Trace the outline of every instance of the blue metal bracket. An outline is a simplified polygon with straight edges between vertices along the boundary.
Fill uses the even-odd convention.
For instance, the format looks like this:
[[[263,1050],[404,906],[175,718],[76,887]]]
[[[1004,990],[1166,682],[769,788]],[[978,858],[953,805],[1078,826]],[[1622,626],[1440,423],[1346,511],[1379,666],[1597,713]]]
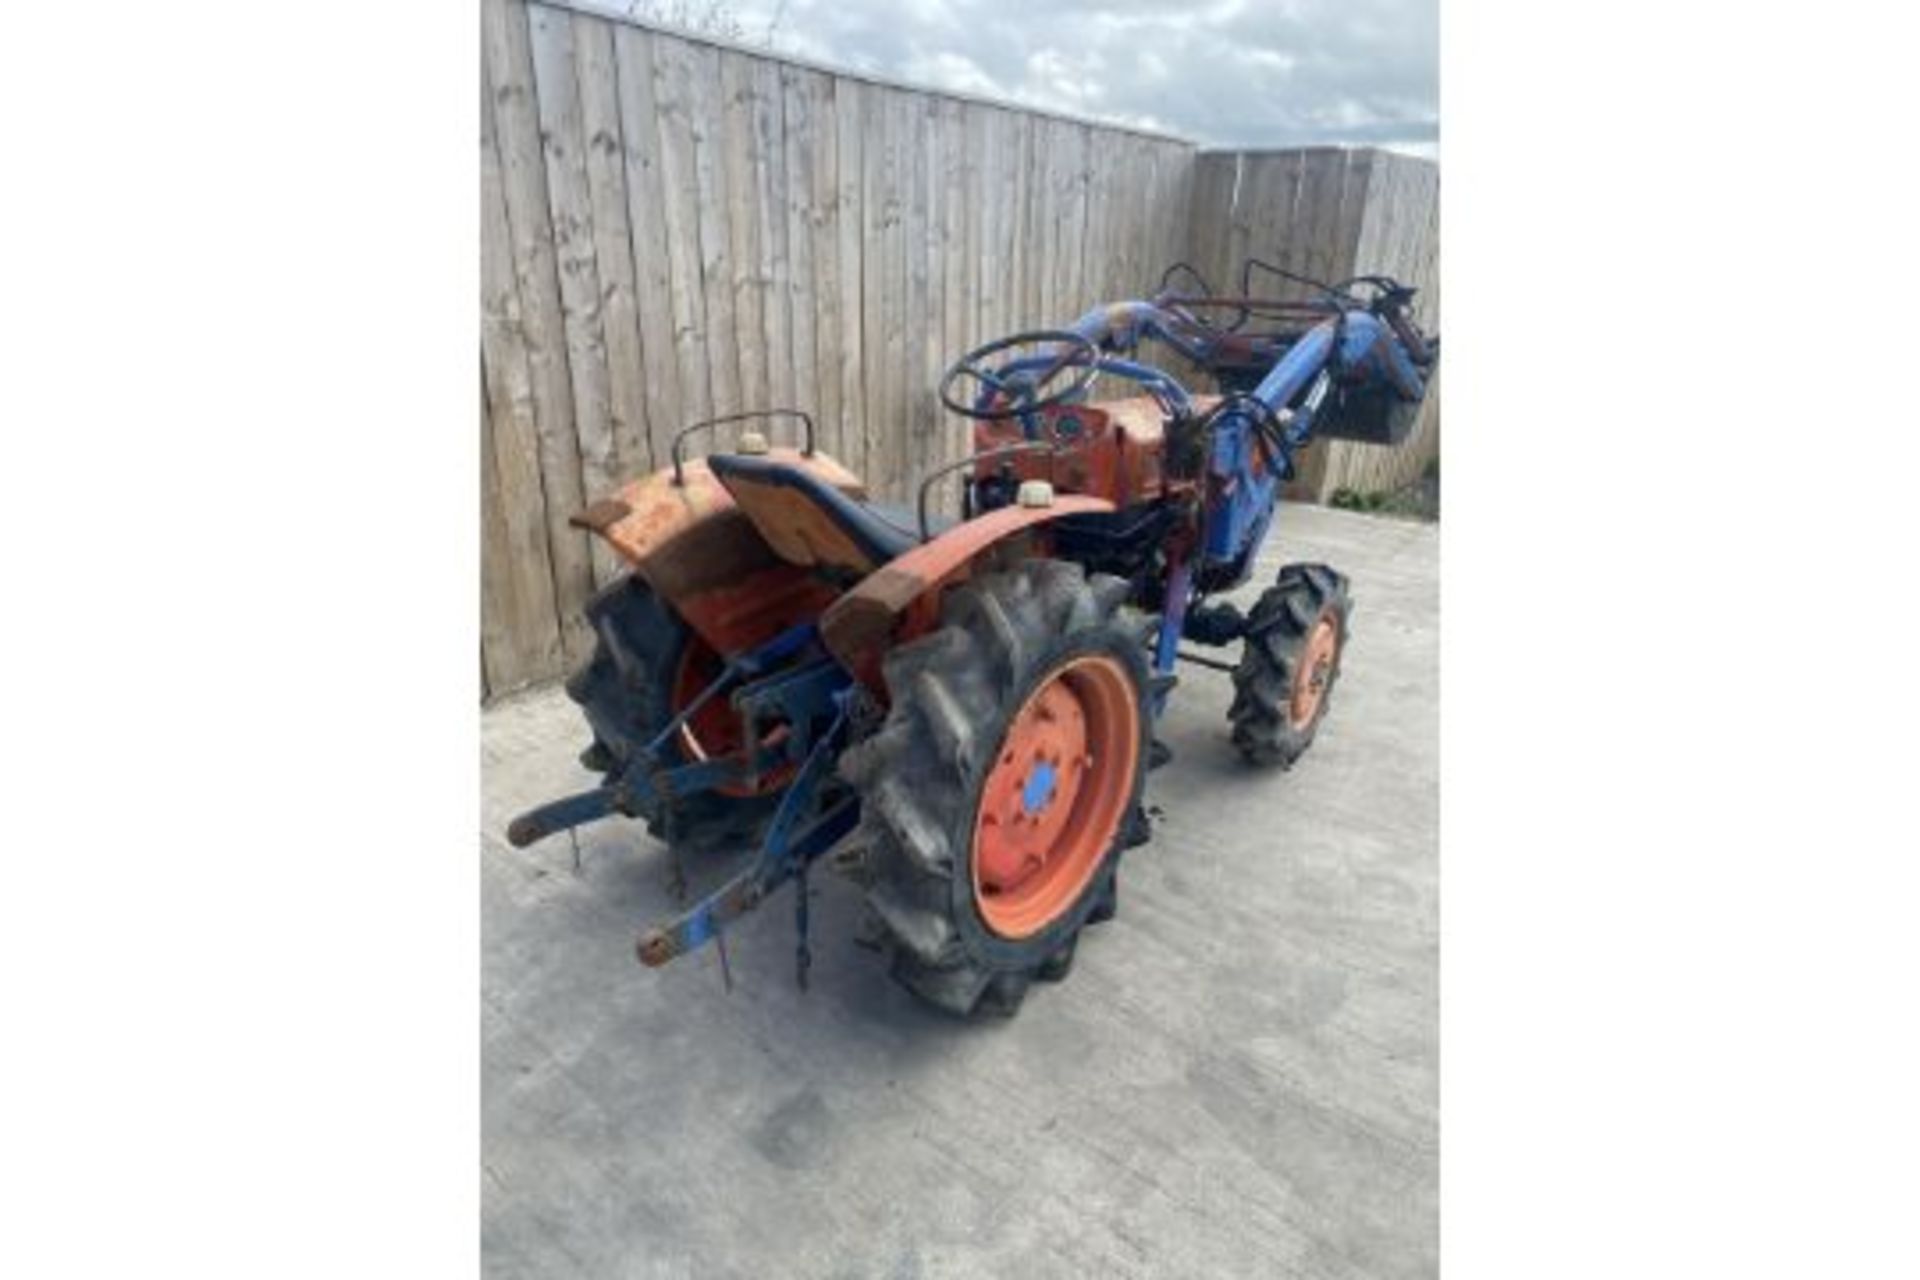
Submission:
[[[681,914],[646,930],[636,943],[640,962],[655,968],[716,938],[731,921],[757,908],[772,891],[789,878],[804,879],[805,868],[840,841],[856,825],[861,807],[857,797],[848,795],[816,814],[819,787],[837,753],[847,722],[845,693],[836,696],[840,709],[831,727],[816,741],[806,761],[785,792],[754,862]],[[803,987],[810,959],[806,939],[807,913],[804,897],[796,907],[796,922],[800,932],[798,970]]]
[[[612,784],[543,804],[516,817],[508,827],[509,843],[521,848],[547,836],[618,813],[638,814],[656,797],[670,805],[676,798],[731,783],[753,784],[766,771],[800,757],[810,749],[811,721],[833,713],[832,694],[851,679],[835,664],[827,659],[748,684],[736,697],[752,723],[778,712],[793,728],[791,740],[754,751],[746,760],[714,759],[667,767],[667,746],[696,713],[729,686],[763,675],[776,663],[803,650],[817,638],[817,625],[809,621],[785,630],[761,646],[726,660],[718,675],[651,738]]]

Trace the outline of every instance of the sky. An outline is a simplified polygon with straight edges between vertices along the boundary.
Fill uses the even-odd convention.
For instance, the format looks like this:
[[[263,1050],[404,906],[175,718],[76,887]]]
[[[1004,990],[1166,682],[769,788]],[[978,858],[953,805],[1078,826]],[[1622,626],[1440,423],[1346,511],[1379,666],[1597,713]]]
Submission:
[[[1437,0],[1107,0],[594,0],[594,5],[697,26],[713,26],[741,41],[884,77],[1169,132],[1213,146],[1263,147],[1311,144],[1380,145],[1433,157],[1438,137]]]

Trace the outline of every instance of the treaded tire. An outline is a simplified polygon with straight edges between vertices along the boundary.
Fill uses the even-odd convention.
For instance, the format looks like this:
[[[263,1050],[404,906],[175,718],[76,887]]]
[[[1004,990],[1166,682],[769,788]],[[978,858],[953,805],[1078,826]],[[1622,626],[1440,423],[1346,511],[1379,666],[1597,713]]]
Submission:
[[[854,837],[871,912],[894,978],[919,997],[953,1014],[1015,1013],[1032,980],[1057,981],[1068,973],[1082,926],[1111,918],[1117,906],[1116,872],[1122,849],[1146,840],[1146,820],[1139,803],[1146,765],[1150,716],[1137,696],[1139,739],[1118,830],[1086,884],[1068,906],[1030,936],[1012,939],[989,930],[974,899],[973,826],[985,783],[1011,722],[1032,692],[1077,656],[1116,658],[1136,693],[1147,688],[1145,644],[1151,622],[1126,605],[1128,583],[1102,574],[1088,579],[1079,565],[1039,559],[969,582],[946,598],[942,628],[887,654],[883,669],[892,704],[878,732],[844,752],[838,770],[863,798],[861,827]]]
[[[692,631],[644,581],[629,572],[606,585],[587,603],[584,613],[596,636],[596,646],[587,663],[566,681],[566,692],[583,710],[595,737],[581,757],[582,763],[611,780],[672,718],[672,683]],[[706,792],[682,798],[670,809],[655,798],[633,816],[644,820],[651,835],[681,847],[718,847],[756,840],[777,803],[778,795],[737,798]],[[670,766],[688,760],[677,741],[668,746]]]
[[[1233,742],[1249,762],[1288,769],[1307,750],[1326,714],[1349,633],[1350,602],[1347,578],[1324,564],[1288,564],[1280,570],[1275,585],[1262,594],[1252,612],[1240,662],[1231,675],[1236,693],[1229,712]],[[1335,630],[1334,646],[1321,691],[1310,718],[1298,724],[1290,714],[1295,678],[1308,649],[1309,638],[1322,619],[1331,619]]]

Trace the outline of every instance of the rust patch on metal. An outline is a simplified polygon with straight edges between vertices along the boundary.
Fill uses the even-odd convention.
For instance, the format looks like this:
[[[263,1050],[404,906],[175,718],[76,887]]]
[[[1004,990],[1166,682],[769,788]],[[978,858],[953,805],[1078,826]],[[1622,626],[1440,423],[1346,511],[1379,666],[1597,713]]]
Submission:
[[[627,515],[597,530],[624,560],[638,566],[654,555],[671,551],[677,538],[691,528],[735,506],[733,498],[713,474],[703,458],[685,463],[683,484],[676,484],[670,467],[626,484],[609,500],[622,502],[630,509]],[[808,458],[789,447],[771,449],[767,458],[801,469],[856,498],[865,496],[859,478],[822,452]]]
[[[587,525],[671,603],[771,567],[779,561],[702,458],[685,463],[683,484],[676,485],[670,466],[627,483],[611,497],[594,503],[582,516],[614,513],[614,503],[626,510],[607,523]],[[834,459],[818,451],[810,458],[789,447],[772,448],[767,457],[806,471],[856,499],[865,496],[860,480]]]
[[[984,479],[1006,467],[1015,480],[1046,479],[1060,491],[1104,497],[1122,506],[1159,499],[1165,494],[1164,447],[1165,416],[1158,402],[1148,395],[1092,403],[1058,406],[1042,411],[1042,437],[1057,444],[1052,453],[1036,453],[980,463],[974,474]],[[1011,421],[980,423],[973,434],[976,452],[1011,445],[1025,439],[1020,423]],[[1219,403],[1219,395],[1192,396],[1193,412],[1203,414]],[[1064,434],[1058,427],[1066,418],[1078,425]]]
[[[735,585],[754,574],[783,565],[743,512],[732,506],[679,531],[669,546],[637,563],[636,569],[664,598],[675,604],[707,591]]]
[[[616,498],[609,498],[594,502],[583,511],[572,514],[567,520],[570,526],[596,532],[603,532],[632,513],[628,503]]]
[[[672,939],[660,930],[654,929],[642,936],[637,943],[637,957],[642,964],[648,967],[660,967],[672,959],[676,953]]]

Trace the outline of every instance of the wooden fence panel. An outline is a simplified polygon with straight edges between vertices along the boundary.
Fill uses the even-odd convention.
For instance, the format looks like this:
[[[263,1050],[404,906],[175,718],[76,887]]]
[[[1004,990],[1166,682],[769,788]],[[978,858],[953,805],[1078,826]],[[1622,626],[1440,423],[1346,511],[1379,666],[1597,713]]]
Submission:
[[[792,407],[794,383],[789,288],[790,279],[784,133],[784,109],[776,63],[757,58],[752,65],[752,117],[756,182],[756,220],[759,230],[759,256],[756,275],[762,323],[759,336],[767,351],[767,387],[764,405]],[[751,341],[754,335],[749,331],[742,341]]]
[[[935,99],[936,127],[939,136],[934,261],[941,303],[928,349],[927,372],[920,389],[933,427],[937,458],[941,462],[958,461],[970,447],[970,434],[965,426],[951,421],[936,397],[938,381],[948,364],[963,350],[980,341],[965,320],[971,309],[965,292],[971,284],[970,253],[976,251],[970,242],[967,191],[975,177],[962,103],[949,99]],[[958,501],[952,486],[940,485],[937,510],[944,514],[958,515]]]
[[[672,282],[669,268],[665,197],[662,182],[661,143],[655,97],[655,76],[650,33],[622,25],[615,30],[615,68],[636,309],[644,361],[643,390],[647,453],[650,467],[665,466],[671,434],[683,422],[679,358],[676,348]]]
[[[930,152],[935,144],[929,108],[933,99],[914,94],[897,93],[892,96],[900,130],[900,174],[903,184],[900,234],[904,287],[900,302],[903,329],[901,358],[886,369],[893,415],[881,425],[889,443],[886,491],[898,497],[911,482],[914,472],[938,456],[932,438],[937,426],[923,396],[932,326],[930,322],[930,189],[935,168]]]
[[[834,214],[836,231],[833,261],[840,322],[837,347],[840,457],[857,472],[865,474],[868,458],[865,436],[866,401],[863,395],[865,362],[863,358],[865,243],[862,229],[867,225],[865,179],[865,137],[861,124],[866,119],[861,83],[848,79],[836,79],[832,86],[837,183]]]
[[[1415,317],[1429,333],[1439,330],[1438,231],[1438,168],[1427,161],[1377,152],[1371,158],[1364,213],[1355,248],[1356,270],[1382,272],[1416,287]],[[1320,499],[1342,488],[1362,493],[1389,492],[1416,482],[1439,453],[1441,396],[1437,378],[1407,441],[1394,449],[1342,442],[1330,449]]]
[[[782,151],[786,257],[783,307],[787,316],[791,374],[785,402],[815,416],[817,426],[830,415],[820,391],[813,256],[813,243],[820,226],[817,204],[820,192],[816,185],[815,134],[807,83],[808,73],[789,67],[775,68],[785,135],[778,140]],[[822,446],[834,452],[830,438]]]
[[[886,427],[898,419],[890,395],[890,371],[898,368],[903,353],[897,298],[903,287],[903,253],[898,226],[901,215],[897,180],[897,127],[889,109],[890,89],[864,85],[859,95],[859,132],[866,144],[861,151],[861,287],[862,347],[860,412],[864,466],[863,474],[878,491],[886,491],[890,477]]]
[[[482,435],[482,662],[485,681],[490,692],[504,691],[549,674],[563,662],[539,462],[538,430],[497,150],[490,88],[483,82],[481,108],[482,374],[486,428]]]
[[[565,12],[536,7],[529,11],[529,32],[552,237],[573,410],[573,435],[577,445],[583,494],[605,493],[619,481],[612,419],[610,364],[602,327],[601,294],[575,53],[573,16]],[[603,542],[588,540],[594,583],[605,583],[619,571],[618,561]]]
[[[482,276],[483,468],[483,682],[491,696],[561,673],[590,648],[580,611],[599,576],[614,568],[566,518],[631,475],[662,464],[678,427],[713,414],[786,403],[815,415],[822,446],[864,476],[878,499],[911,502],[917,473],[967,450],[969,427],[937,407],[936,378],[962,349],[1015,329],[1060,326],[1100,301],[1150,294],[1166,265],[1185,258],[1226,290],[1247,253],[1311,271],[1387,270],[1421,285],[1427,322],[1437,320],[1437,168],[1425,162],[1368,151],[1201,152],[1179,140],[901,86],[540,0],[483,0]],[[1336,485],[1385,487],[1422,467],[1438,444],[1438,409],[1429,409],[1406,449],[1322,448],[1313,497]]]
[[[560,620],[562,650],[566,662],[583,662],[591,650],[591,637],[581,612],[594,587],[587,535],[568,526],[566,517],[583,505],[580,454],[547,188],[547,175],[536,99],[527,7],[516,0],[487,0],[482,9],[483,62],[492,97],[494,134],[515,288],[519,299],[518,331],[526,356],[537,437],[537,463],[543,497],[555,598]]]
[[[736,402],[720,410],[720,393],[716,387],[716,411],[723,412],[768,405],[768,352],[763,337],[764,292],[759,277],[762,264],[761,246],[764,218],[761,198],[768,181],[756,142],[751,60],[738,53],[719,51],[718,58],[723,115],[718,124],[727,203],[722,210],[728,230],[728,268],[726,282],[732,308],[733,331],[716,336],[716,340],[733,350],[733,364],[720,367],[737,369]]]
[[[727,152],[734,125],[725,114],[725,65],[733,56],[709,46],[691,45],[688,49],[688,114],[691,119],[701,272],[708,330],[706,348],[709,399],[714,415],[731,415],[744,408],[738,299],[741,292],[733,237],[744,215],[736,206]]]
[[[682,40],[650,35],[647,40],[653,63],[663,239],[660,249],[669,269],[672,330],[678,374],[680,411],[687,423],[713,415],[708,366],[708,327],[700,238],[699,185],[696,180],[695,133],[691,115],[692,47]],[[671,428],[653,441],[657,452],[671,434]]]
[[[1362,272],[1390,274],[1422,289],[1416,310],[1423,325],[1437,329],[1438,167],[1429,161],[1372,150],[1309,148],[1270,152],[1211,152],[1199,154],[1190,184],[1186,256],[1218,290],[1237,291],[1242,263],[1250,254],[1298,273],[1334,280]],[[1395,489],[1416,479],[1438,450],[1438,390],[1428,400],[1409,440],[1395,449],[1334,440],[1314,442],[1300,457],[1300,475],[1289,487],[1289,496],[1323,502],[1341,487],[1367,492]],[[1310,287],[1257,277],[1258,292],[1295,299],[1312,295]]]
[[[651,466],[645,388],[648,374],[638,308],[635,259],[626,187],[625,156],[613,31],[609,25],[583,20],[576,24],[575,55],[595,265],[602,293],[600,323],[608,374],[609,410],[612,455],[609,467],[616,479]]]

